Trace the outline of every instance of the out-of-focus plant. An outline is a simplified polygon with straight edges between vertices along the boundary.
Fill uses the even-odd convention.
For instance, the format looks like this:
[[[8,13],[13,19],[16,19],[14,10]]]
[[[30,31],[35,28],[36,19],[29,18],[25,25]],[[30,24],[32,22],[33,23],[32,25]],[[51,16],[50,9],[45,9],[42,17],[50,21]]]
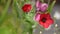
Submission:
[[[35,14],[36,9],[35,8],[37,8],[35,7],[35,3],[34,2],[32,2],[32,0],[0,0],[0,34],[27,34],[28,32],[29,34],[33,34],[33,30],[37,24],[37,22],[33,20],[33,18]],[[55,4],[55,1],[53,1],[53,3],[49,6],[48,11],[51,11],[52,10],[52,8],[54,5]],[[25,5],[25,7],[27,7],[27,8],[22,8]],[[44,0],[41,0],[41,2],[44,2]],[[31,4],[31,5],[25,5],[25,4]],[[12,11],[10,11],[10,9],[9,9],[11,7]],[[24,12],[24,11],[28,11],[28,12]],[[11,3],[12,2],[12,4]],[[23,11],[23,10],[25,10]],[[12,6],[11,6],[12,5]],[[28,9],[27,9],[28,8]],[[41,8],[42,9],[42,8]],[[33,26],[34,26],[34,27]]]
[[[18,20],[19,20],[19,25],[20,25],[22,32],[21,34],[26,34],[29,33],[29,34],[32,34],[33,33],[33,28],[31,27],[34,25],[36,26],[37,25],[36,21],[33,20],[33,17],[34,17],[36,11],[35,7],[36,8],[33,0],[33,3],[32,3],[32,0],[14,0],[14,4],[13,5],[14,6],[13,9],[14,9],[14,12],[13,13],[15,12],[16,15]],[[47,10],[50,13],[56,1],[55,0],[50,4],[50,1],[46,4],[44,3],[44,0],[41,0],[41,2],[43,3],[41,6],[41,7],[40,7],[40,3],[38,8],[41,8],[42,11],[43,11],[46,5]],[[32,4],[30,5],[30,4]],[[39,1],[40,1],[40,0]],[[48,5],[47,5],[48,4]],[[32,6],[32,7],[31,7]],[[43,9],[43,10],[42,9]]]
[[[12,8],[11,1],[13,0],[0,0],[0,34],[17,34],[17,19],[18,18],[14,17],[13,11],[11,10],[10,11],[10,7],[12,9]]]
[[[8,9],[10,5],[11,0],[10,0],[8,1],[7,1],[5,6],[2,6],[3,8],[1,12],[0,21],[0,25],[2,25],[2,24],[5,19],[6,18]]]

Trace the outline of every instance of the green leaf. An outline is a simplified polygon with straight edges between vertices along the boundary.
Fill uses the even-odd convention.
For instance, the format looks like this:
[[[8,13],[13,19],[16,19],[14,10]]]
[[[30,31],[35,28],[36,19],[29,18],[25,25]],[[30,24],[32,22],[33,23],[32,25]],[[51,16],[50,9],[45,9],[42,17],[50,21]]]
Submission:
[[[56,0],[54,0],[51,4],[50,6],[49,4],[48,11],[49,12],[51,12],[53,7],[54,7]]]
[[[17,18],[21,18],[23,13],[23,11],[21,9],[24,4],[25,3],[20,1],[20,3],[17,2],[19,1],[15,1],[14,4],[14,8],[15,12],[14,10],[15,14],[16,12]]]
[[[29,2],[31,0],[25,0],[25,2]]]

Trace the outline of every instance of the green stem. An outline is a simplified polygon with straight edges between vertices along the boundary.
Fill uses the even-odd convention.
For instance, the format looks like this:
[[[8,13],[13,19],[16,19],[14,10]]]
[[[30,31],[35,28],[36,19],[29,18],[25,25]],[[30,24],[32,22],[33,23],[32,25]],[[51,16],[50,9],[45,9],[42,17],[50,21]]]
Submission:
[[[44,0],[40,0],[40,1],[44,3]]]
[[[11,0],[8,0],[6,5],[3,11],[1,12],[3,12],[1,17],[0,18],[0,27],[4,21],[6,17],[7,13]]]
[[[29,31],[29,34],[33,34],[33,28],[31,27]]]
[[[50,3],[50,0],[48,0],[48,7]]]
[[[50,6],[49,4],[48,11],[49,12],[51,12],[53,7],[54,7],[54,6],[56,2],[56,0],[54,0],[51,4]]]

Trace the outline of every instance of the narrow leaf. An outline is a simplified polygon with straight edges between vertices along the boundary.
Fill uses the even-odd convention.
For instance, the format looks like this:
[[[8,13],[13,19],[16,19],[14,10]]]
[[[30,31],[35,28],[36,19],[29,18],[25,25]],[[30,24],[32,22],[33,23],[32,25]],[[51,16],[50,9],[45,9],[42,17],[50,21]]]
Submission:
[[[44,0],[39,0],[42,2],[44,2]]]
[[[50,6],[49,4],[48,11],[49,12],[51,12],[53,7],[54,7],[56,0],[54,0]]]
[[[48,7],[50,3],[50,0],[48,0]]]

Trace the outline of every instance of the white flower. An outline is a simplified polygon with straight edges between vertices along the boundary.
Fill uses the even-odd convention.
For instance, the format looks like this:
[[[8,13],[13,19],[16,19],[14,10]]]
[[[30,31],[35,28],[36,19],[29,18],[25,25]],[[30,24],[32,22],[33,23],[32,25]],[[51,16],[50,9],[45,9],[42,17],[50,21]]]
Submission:
[[[54,15],[54,18],[59,19],[60,19],[60,14],[57,10]]]

